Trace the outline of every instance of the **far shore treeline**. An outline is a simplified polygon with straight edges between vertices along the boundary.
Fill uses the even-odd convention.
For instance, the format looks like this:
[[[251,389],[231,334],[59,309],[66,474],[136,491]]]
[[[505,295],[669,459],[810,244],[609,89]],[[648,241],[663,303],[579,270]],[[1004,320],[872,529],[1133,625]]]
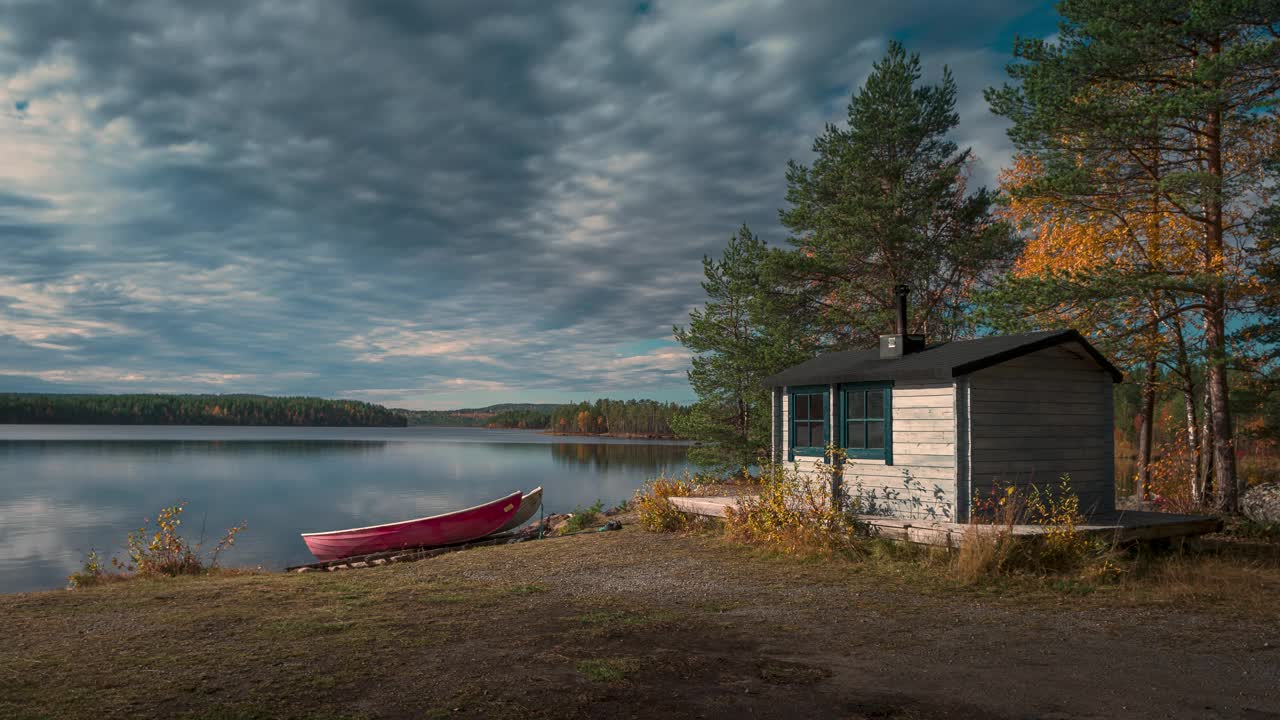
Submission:
[[[603,434],[624,436],[675,437],[670,420],[688,409],[676,403],[666,403],[650,400],[620,400],[599,399],[592,403],[583,402],[557,406],[548,413],[510,411],[496,416],[488,423],[492,427],[518,427],[546,429],[558,433],[585,434]]]
[[[669,421],[688,407],[649,400],[608,400],[561,404],[510,403],[456,410],[407,410],[352,400],[252,395],[106,394],[64,394],[0,393],[0,424],[222,425],[376,427],[434,426],[475,427],[551,430],[558,433],[650,437],[675,437]]]
[[[673,418],[689,410],[687,406],[644,399],[628,400],[597,399],[594,403],[585,402],[562,404],[502,404],[485,407],[454,410],[395,410],[407,416],[410,425],[433,425],[546,430],[557,433],[649,437],[676,437],[670,423]]]
[[[208,425],[390,427],[404,427],[408,423],[404,416],[379,405],[351,400],[334,400],[309,397],[274,397],[255,395],[183,395],[149,394],[102,395],[92,394],[24,394],[2,393],[0,397],[0,423],[37,424]]]

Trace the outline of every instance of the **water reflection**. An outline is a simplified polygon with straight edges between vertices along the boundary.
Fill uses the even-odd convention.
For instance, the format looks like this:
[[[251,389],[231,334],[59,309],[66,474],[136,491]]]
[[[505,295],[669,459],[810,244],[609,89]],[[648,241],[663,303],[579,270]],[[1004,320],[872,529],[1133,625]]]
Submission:
[[[351,452],[383,450],[387,441],[345,440],[319,440],[315,441],[295,440],[261,441],[227,440],[140,440],[136,441],[102,440],[23,440],[19,441],[0,441],[0,459],[12,454],[39,452],[56,452],[63,455],[80,453],[97,456],[126,455],[164,455],[227,452],[277,454],[299,453],[304,454],[315,454],[329,452]]]
[[[552,461],[559,465],[584,466],[601,471],[607,471],[611,468],[638,469],[655,472],[676,467],[684,467],[687,461],[687,447],[668,445],[635,445],[568,443],[557,443],[551,446]]]
[[[464,507],[516,490],[544,485],[547,511],[562,511],[601,500],[610,505],[629,496],[647,478],[666,468],[679,473],[686,465],[686,445],[586,438],[573,442],[529,432],[462,429],[198,428],[0,426],[0,592],[59,587],[89,549],[117,550],[126,532],[164,505],[187,500],[184,534],[213,542],[222,529],[247,519],[249,525],[229,559],[232,564],[276,567],[310,560],[297,533],[385,522]]]

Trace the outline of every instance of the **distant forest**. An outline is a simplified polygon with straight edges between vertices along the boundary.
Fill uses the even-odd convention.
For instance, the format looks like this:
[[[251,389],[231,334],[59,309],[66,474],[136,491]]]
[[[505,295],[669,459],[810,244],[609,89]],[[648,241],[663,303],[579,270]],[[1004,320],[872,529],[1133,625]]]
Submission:
[[[405,417],[379,405],[349,400],[331,400],[309,397],[271,397],[255,395],[169,395],[147,394],[112,395],[28,394],[0,393],[0,423],[174,425],[326,426],[402,427],[408,424]]]
[[[585,402],[565,404],[502,404],[479,408],[425,411],[394,410],[406,418],[410,425],[431,425],[549,430],[555,432],[577,434],[675,437],[668,421],[689,408],[675,403],[666,403],[650,400],[619,400],[599,399],[592,403]]]
[[[379,405],[350,400],[332,400],[309,397],[273,397],[257,395],[69,394],[0,393],[0,424],[94,424],[398,427],[413,425],[535,429],[574,434],[598,434],[675,437],[669,423],[672,417],[688,410],[683,405],[647,400],[608,400],[563,404],[506,403],[480,408],[449,410],[423,410],[389,409]]]
[[[520,427],[545,429],[560,433],[675,437],[669,421],[688,409],[676,403],[666,403],[650,400],[617,400],[599,399],[592,403],[583,402],[557,406],[549,412],[532,410],[522,411],[508,411],[495,416],[489,423],[489,427]]]

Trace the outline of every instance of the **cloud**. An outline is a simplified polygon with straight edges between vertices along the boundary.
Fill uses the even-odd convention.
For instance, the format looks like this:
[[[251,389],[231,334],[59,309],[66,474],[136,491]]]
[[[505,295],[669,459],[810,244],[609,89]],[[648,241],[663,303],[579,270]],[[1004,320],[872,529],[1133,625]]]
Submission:
[[[960,140],[980,155],[976,178],[989,183],[1009,154],[1001,124],[984,111],[980,88],[999,79],[1007,30],[1031,12],[1032,3],[981,1],[957,7],[909,0],[860,4],[856,13],[837,2],[587,3],[471,3],[151,2],[78,5],[0,0],[0,349],[0,369],[10,387],[46,388],[59,382],[103,390],[186,389],[383,397],[413,406],[594,395],[688,398],[687,355],[668,339],[701,299],[700,264],[745,221],[775,245],[786,241],[778,222],[787,159],[806,161],[824,122],[840,122],[849,96],[892,37],[904,38],[930,68],[950,63],[962,87]],[[637,340],[662,345],[636,352]]]

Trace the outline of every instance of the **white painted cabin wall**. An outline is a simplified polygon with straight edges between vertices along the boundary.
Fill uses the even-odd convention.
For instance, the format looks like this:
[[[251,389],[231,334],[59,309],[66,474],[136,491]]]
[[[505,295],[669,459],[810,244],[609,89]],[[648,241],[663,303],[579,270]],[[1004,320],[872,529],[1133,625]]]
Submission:
[[[881,460],[851,458],[846,461],[842,480],[846,495],[860,499],[863,512],[905,518],[934,518],[945,521],[956,520],[955,387],[949,382],[929,383],[896,383],[891,392],[892,466]],[[790,462],[790,395],[784,388],[779,416],[782,426],[781,457],[815,482],[828,483],[830,478],[824,458],[797,457]],[[834,421],[838,386],[832,385],[827,422],[833,433],[836,429]]]
[[[906,518],[921,518],[956,521],[956,461],[955,388],[952,382],[916,383],[899,383],[894,384],[891,395],[892,441],[892,466],[880,460],[850,458],[845,465],[843,480],[847,496],[861,500],[862,512]]]

